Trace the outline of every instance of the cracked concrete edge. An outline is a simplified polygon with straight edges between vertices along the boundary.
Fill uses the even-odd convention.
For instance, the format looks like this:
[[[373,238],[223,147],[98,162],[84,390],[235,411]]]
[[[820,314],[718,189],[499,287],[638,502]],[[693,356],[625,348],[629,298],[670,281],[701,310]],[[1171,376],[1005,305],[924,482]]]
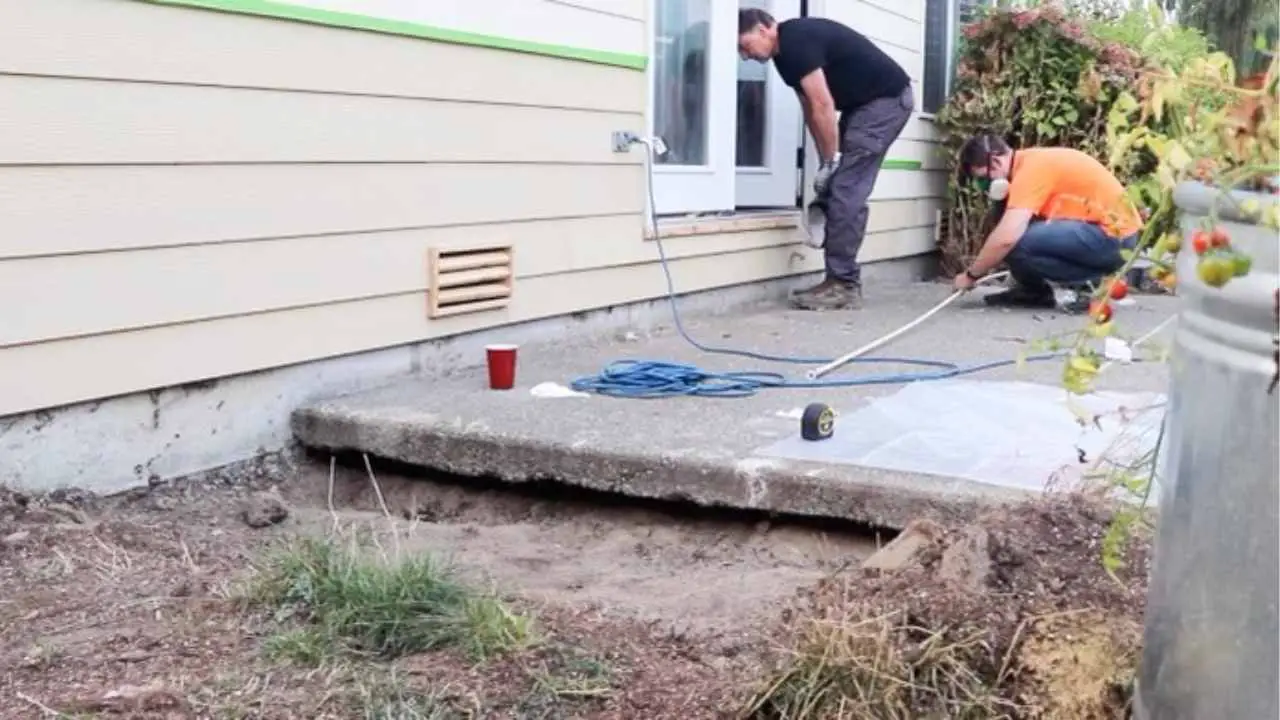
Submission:
[[[850,521],[875,527],[901,529],[914,520],[926,518],[942,522],[963,522],[992,507],[1028,497],[1026,493],[996,489],[989,491],[956,490],[953,480],[916,478],[902,485],[871,479],[864,482],[830,478],[830,469],[820,464],[800,463],[745,469],[730,463],[649,455],[615,453],[554,443],[532,441],[446,427],[425,427],[419,422],[379,417],[375,422],[349,411],[318,406],[294,411],[290,422],[297,441],[310,448],[335,452],[362,451],[372,456],[460,476],[495,478],[510,483],[549,480],[598,491],[649,499],[687,502],[709,507],[722,507]]]

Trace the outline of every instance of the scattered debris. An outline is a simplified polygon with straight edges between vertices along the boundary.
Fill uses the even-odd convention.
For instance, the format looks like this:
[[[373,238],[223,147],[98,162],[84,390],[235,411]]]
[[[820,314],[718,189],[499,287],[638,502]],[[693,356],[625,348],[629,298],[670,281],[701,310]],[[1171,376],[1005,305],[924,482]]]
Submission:
[[[1123,340],[1108,335],[1104,340],[1104,356],[1109,360],[1129,364],[1133,359],[1133,352],[1131,346]]]
[[[953,537],[942,552],[937,572],[940,579],[973,592],[980,592],[987,584],[992,568],[992,561],[990,553],[990,534],[985,527],[971,526],[963,529]]]
[[[273,489],[266,491],[252,493],[246,502],[242,514],[245,524],[252,528],[263,528],[283,522],[289,515],[289,511],[283,499],[277,491]]]
[[[918,557],[923,551],[935,548],[945,535],[945,529],[936,522],[927,519],[914,521],[906,526],[895,538],[866,560],[862,565],[863,569],[890,572],[896,571],[916,562]]]
[[[42,508],[43,512],[56,521],[67,521],[79,525],[83,525],[88,524],[88,517],[84,512],[69,504],[54,502],[46,505]]]
[[[588,393],[576,391],[554,382],[543,382],[531,388],[530,393],[533,397],[544,398],[591,397]]]
[[[99,712],[111,710],[116,711],[150,712],[183,708],[185,704],[181,695],[165,686],[161,681],[154,680],[145,685],[125,685],[108,692],[99,699],[86,704],[86,709]]]

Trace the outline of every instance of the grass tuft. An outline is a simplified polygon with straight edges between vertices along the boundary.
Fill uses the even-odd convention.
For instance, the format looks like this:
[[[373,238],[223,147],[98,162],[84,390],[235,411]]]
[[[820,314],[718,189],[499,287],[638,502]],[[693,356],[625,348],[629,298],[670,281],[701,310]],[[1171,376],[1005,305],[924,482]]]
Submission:
[[[530,619],[511,610],[497,597],[480,593],[457,581],[452,572],[429,555],[417,554],[393,560],[325,539],[301,538],[269,557],[249,592],[252,602],[274,608],[277,621],[300,620],[304,626],[270,639],[265,649],[274,655],[315,666],[334,651],[353,652],[388,660],[415,653],[457,647],[478,661],[526,646],[533,639]]]
[[[269,636],[264,642],[263,651],[269,660],[281,660],[305,666],[318,667],[324,664],[333,651],[331,640],[314,627],[303,627],[292,629]]]

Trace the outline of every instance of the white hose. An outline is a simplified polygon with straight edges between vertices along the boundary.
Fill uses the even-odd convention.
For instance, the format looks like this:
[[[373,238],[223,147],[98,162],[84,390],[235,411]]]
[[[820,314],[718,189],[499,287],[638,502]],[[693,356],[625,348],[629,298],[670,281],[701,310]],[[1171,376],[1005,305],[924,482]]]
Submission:
[[[909,323],[851,352],[817,368],[808,371],[806,375],[809,380],[817,379],[885,345],[910,331],[926,321],[953,302],[968,291],[955,291],[948,297],[920,316]],[[976,281],[975,286],[1003,278],[1008,275],[1007,270],[990,274]]]

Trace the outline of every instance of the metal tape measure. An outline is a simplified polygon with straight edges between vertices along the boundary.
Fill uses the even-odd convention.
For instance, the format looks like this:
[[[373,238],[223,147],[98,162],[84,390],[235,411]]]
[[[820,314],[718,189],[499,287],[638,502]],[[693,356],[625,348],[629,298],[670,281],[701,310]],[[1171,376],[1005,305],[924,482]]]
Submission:
[[[829,406],[822,403],[811,403],[804,410],[801,420],[801,435],[803,439],[811,441],[824,440],[832,436],[834,429],[835,411]]]

